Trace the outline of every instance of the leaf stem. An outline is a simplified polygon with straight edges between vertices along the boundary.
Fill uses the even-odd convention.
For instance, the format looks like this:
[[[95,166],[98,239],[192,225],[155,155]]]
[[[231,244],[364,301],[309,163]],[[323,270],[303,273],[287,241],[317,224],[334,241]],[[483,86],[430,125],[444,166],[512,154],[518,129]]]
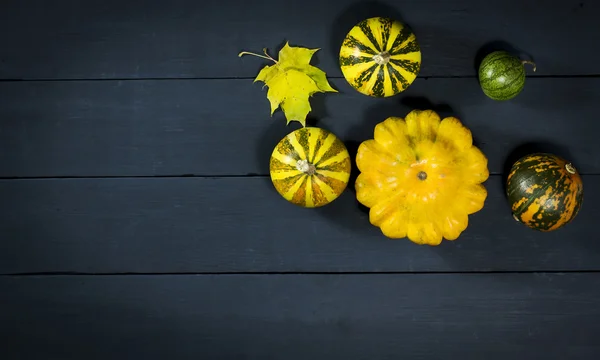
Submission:
[[[274,61],[272,62],[278,63],[278,61],[276,60],[267,53],[267,49],[265,48],[264,47],[263,51],[265,55],[264,56],[259,54],[254,53],[245,51],[240,52],[238,55],[238,57],[240,57],[244,55],[251,55],[255,56],[269,60]]]

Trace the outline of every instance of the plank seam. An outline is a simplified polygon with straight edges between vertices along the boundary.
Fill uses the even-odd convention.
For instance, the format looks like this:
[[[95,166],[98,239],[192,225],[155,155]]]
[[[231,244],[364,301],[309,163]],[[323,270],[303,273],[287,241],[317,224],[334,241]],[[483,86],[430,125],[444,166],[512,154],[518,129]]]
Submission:
[[[50,78],[33,78],[29,79],[9,78],[4,78],[0,79],[0,83],[27,82],[97,82],[120,81],[178,81],[201,80],[254,80],[255,77],[241,76],[243,77],[153,77],[131,78],[58,78],[54,79]],[[538,75],[530,74],[527,79],[561,79],[584,78],[600,78],[600,74],[570,74]],[[476,79],[478,75],[432,75],[430,76],[417,76],[417,79],[429,80],[430,79]],[[327,79],[339,80],[343,80],[344,76],[327,76]]]
[[[14,273],[0,274],[0,277],[28,277],[51,276],[55,277],[66,276],[236,276],[245,275],[266,276],[273,275],[277,276],[288,275],[432,275],[487,274],[560,274],[583,273],[600,273],[600,269],[581,269],[579,270],[493,270],[471,271],[392,271],[370,272],[343,271],[339,272],[317,272],[319,271],[289,272],[98,272],[46,272]]]
[[[0,177],[0,180],[59,180],[82,179],[129,179],[174,178],[248,178],[257,177],[261,178],[270,176],[267,174],[263,174],[249,173],[247,174],[229,174],[219,175],[187,174],[176,174],[154,175],[118,175],[106,176],[102,175],[96,176],[88,176],[84,175],[80,176],[42,176],[20,177]]]

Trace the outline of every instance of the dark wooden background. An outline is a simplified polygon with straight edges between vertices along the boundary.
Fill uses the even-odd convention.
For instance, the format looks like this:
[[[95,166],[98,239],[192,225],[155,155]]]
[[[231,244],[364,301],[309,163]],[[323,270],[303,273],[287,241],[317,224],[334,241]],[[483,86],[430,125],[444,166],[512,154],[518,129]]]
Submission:
[[[534,359],[600,359],[600,249],[598,230],[600,191],[600,149],[598,117],[600,93],[599,30],[600,2],[587,0],[537,1],[426,0],[369,2],[306,0],[289,2],[274,0],[63,1],[3,0],[0,4],[0,314],[1,359]],[[290,44],[320,49],[313,63],[325,71],[339,94],[315,95],[309,124],[333,130],[354,153],[360,142],[371,137],[374,125],[389,116],[403,116],[413,108],[432,108],[444,115],[456,115],[472,130],[476,143],[489,158],[488,200],[484,209],[470,218],[470,226],[457,241],[432,248],[384,238],[355,199],[352,184],[339,200],[321,209],[301,209],[284,201],[273,189],[268,176],[268,156],[279,139],[300,125],[287,125],[280,110],[271,119],[265,89],[252,81],[266,60],[236,56],[242,50],[259,52],[266,46],[274,56],[286,39]],[[348,87],[337,65],[337,53],[345,32],[359,20],[378,15],[399,18],[413,28],[422,47],[423,65],[419,78],[405,93],[390,99],[369,99]],[[586,200],[576,221],[559,231],[542,235],[513,221],[502,190],[506,166],[519,155],[536,150],[553,151],[572,160],[584,176]],[[529,74],[523,94],[508,102],[495,102],[483,96],[476,79],[476,63],[487,50],[508,47],[534,59],[539,71]]]

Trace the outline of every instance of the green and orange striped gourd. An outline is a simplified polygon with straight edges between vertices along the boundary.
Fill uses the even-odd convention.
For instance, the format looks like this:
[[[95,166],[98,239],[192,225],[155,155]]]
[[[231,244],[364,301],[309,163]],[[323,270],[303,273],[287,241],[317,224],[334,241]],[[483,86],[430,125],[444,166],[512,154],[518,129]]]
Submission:
[[[534,153],[523,157],[514,163],[507,178],[507,194],[514,218],[528,227],[545,232],[556,230],[571,222],[577,215],[581,207],[583,199],[583,187],[582,178],[572,163],[556,155],[547,153]]]

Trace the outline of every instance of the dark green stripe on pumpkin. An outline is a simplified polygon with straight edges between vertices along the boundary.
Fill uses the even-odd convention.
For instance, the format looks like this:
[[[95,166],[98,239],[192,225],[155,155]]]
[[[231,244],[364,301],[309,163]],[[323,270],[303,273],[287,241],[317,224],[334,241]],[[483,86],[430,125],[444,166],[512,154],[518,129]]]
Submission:
[[[368,46],[362,43],[352,36],[347,36],[349,37],[346,37],[343,43],[343,47],[357,48],[362,52],[373,55],[376,55],[377,53],[375,50]]]
[[[565,194],[562,195],[558,194],[552,194],[554,195],[549,197],[547,202],[543,204],[541,203],[538,211],[533,215],[531,220],[527,222],[527,225],[535,229],[542,230],[548,230],[561,220],[561,215],[564,210],[565,212]],[[566,188],[566,176],[562,176],[553,183],[548,183],[542,188],[535,190],[535,194],[540,194],[539,196],[535,196],[536,200],[545,193],[547,189],[551,187],[555,190],[562,191],[560,190]],[[553,209],[550,204],[552,199],[558,201],[557,210]],[[521,209],[519,215],[527,211],[532,204],[539,201],[530,202],[530,204],[526,207]]]
[[[343,143],[338,139],[336,139],[331,145],[327,151],[323,155],[316,164],[313,164],[318,168],[320,168],[319,165],[321,163],[332,157],[345,150],[345,147]]]
[[[320,149],[325,142],[326,138],[328,137],[329,133],[325,131],[320,131],[319,134],[318,138],[316,142],[315,148],[312,159],[308,159],[309,162],[314,164],[315,157],[317,156]]]
[[[358,26],[365,35],[370,41],[378,52],[382,52],[380,45],[377,41],[370,28],[367,21],[366,20],[359,23]]]
[[[320,186],[316,181],[315,178],[311,177],[310,179],[312,187],[312,200],[314,205],[317,206],[322,205],[328,202],[327,199]]]
[[[495,98],[499,100],[506,100],[511,98],[520,93],[523,89],[521,88],[517,88],[512,91],[505,91],[501,93],[503,94],[495,94]]]
[[[277,151],[282,154],[285,155],[292,157],[295,161],[301,160],[300,156],[299,155],[294,148],[287,137],[285,137],[277,146]]]
[[[391,19],[385,18],[378,18],[379,22],[381,26],[382,40],[382,49],[386,49],[389,39],[393,22]]]
[[[347,185],[343,182],[337,179],[331,177],[327,177],[322,175],[317,172],[315,175],[322,181],[328,185],[334,192],[337,195],[341,194],[344,190],[346,186]]]
[[[541,206],[537,212],[533,216],[531,220],[527,222],[528,226],[538,230],[545,231],[549,230],[561,220],[561,210],[550,210],[543,206]],[[564,197],[559,199],[559,209],[564,208]]]
[[[302,173],[299,174],[291,177],[290,177],[283,179],[272,180],[275,186],[280,192],[284,194],[288,192],[297,182],[301,180],[302,177],[306,177],[306,174]]]
[[[390,69],[392,67],[387,66],[388,72],[388,74],[391,80],[391,84],[393,93],[398,93],[399,89],[397,83],[400,80],[395,79],[395,78],[391,72]],[[404,85],[403,84],[403,89],[405,89]]]
[[[498,65],[494,65],[499,62],[502,63],[505,58],[509,58],[509,56],[501,55],[491,55],[490,57],[486,59],[486,63],[483,68],[484,69],[486,69],[490,67],[495,67]]]
[[[373,95],[377,96],[378,97],[384,97],[384,86],[385,74],[384,67],[380,66],[378,71],[376,75],[377,79],[373,86],[372,91]]]
[[[548,176],[552,177],[557,175],[557,171],[560,167],[553,162],[546,165],[540,165],[547,161],[551,161],[542,156],[532,155],[525,159],[520,160],[512,166],[510,174],[511,175],[508,181],[508,189],[513,189],[513,184],[519,186],[514,188],[515,189],[527,187],[536,184],[542,186],[546,185]],[[514,181],[519,181],[519,183],[512,184]]]
[[[308,130],[305,128],[303,128],[299,131],[295,132],[295,136],[300,146],[304,151],[307,158],[308,156],[308,149],[309,145],[308,140]]]
[[[495,80],[503,76],[512,78],[516,78],[514,79],[518,81],[520,76],[524,75],[524,70],[522,66],[506,66],[501,64],[497,66],[494,70],[494,78],[484,78],[481,82],[483,86],[489,86],[494,84],[498,80]],[[506,87],[507,85],[506,83],[501,87]],[[483,71],[484,75],[486,72],[484,69]]]
[[[275,171],[280,171],[282,170],[287,171],[292,170],[296,170],[296,167],[292,165],[284,163],[277,159],[278,158],[271,157],[270,162],[270,168]]]
[[[350,159],[348,158],[344,158],[343,160],[330,164],[326,166],[318,167],[317,172],[320,171],[344,172],[349,172],[350,163]]]
[[[373,74],[379,66],[379,65],[375,63],[375,64],[360,74],[354,81],[354,83],[357,88],[361,88],[362,87],[364,82],[369,80],[369,79]]]
[[[512,182],[509,182],[508,189],[514,189],[514,191],[509,191],[508,196],[511,203],[517,203],[520,199],[526,198],[527,200],[516,209],[513,209],[513,213],[519,216],[526,211],[527,208],[534,202],[536,197],[535,194],[541,192],[539,191],[545,192],[551,184],[547,183],[540,184],[536,182],[535,176],[530,176],[520,182],[523,182],[513,187]],[[534,184],[539,184],[541,187],[534,190],[535,193],[529,194],[525,191],[528,187]]]
[[[406,70],[411,73],[415,74],[418,73],[419,69],[419,63],[408,60],[404,60],[404,59],[400,60],[396,59],[390,59],[390,62]]]
[[[412,34],[412,33],[408,27],[404,26],[401,30],[395,39],[391,47],[390,52],[391,54],[395,54],[401,47],[401,46]]]
[[[483,68],[486,68],[492,65],[497,62],[504,61],[506,58],[511,59],[515,59],[513,58],[515,57],[508,53],[504,52],[499,52],[487,55],[485,60],[487,65]]]
[[[491,90],[498,90],[498,91],[510,88],[515,85],[519,85],[520,82],[524,82],[523,79],[519,78],[520,77],[515,77],[512,81],[502,84],[504,85],[493,87],[495,86],[489,86],[494,84],[494,82],[492,81],[485,82],[485,87]],[[500,75],[501,76],[507,76],[507,73],[511,70],[509,70]]]
[[[340,66],[349,66],[373,61],[373,57],[359,56],[348,56],[344,57],[340,57]]]
[[[483,89],[485,93],[492,94],[496,100],[504,100],[509,99],[515,96],[523,90],[522,83],[525,82],[519,79],[515,79],[508,84],[498,87],[489,86],[488,84],[482,85],[482,89]]]
[[[583,201],[583,188],[579,186],[578,191],[578,192],[575,197],[576,204],[574,204],[573,211],[571,219],[568,220],[567,223],[572,221],[578,213],[582,205]],[[567,196],[565,196],[565,199],[564,206],[568,208],[572,206],[570,202],[566,202]]]
[[[511,171],[511,175],[516,171],[525,171],[528,169],[530,170],[529,175],[535,175],[539,172],[534,171],[537,169],[541,171],[540,172],[553,169],[561,169],[561,167],[555,160],[553,155],[542,153],[533,153],[524,158],[520,159],[512,166]]]
[[[392,56],[395,55],[406,54],[420,51],[420,47],[416,40],[412,39],[406,46],[391,51],[390,53]]]
[[[398,71],[388,64],[386,66],[388,70],[390,77],[392,80],[392,86],[394,90],[395,94],[397,91],[397,83],[400,82],[402,86],[403,89],[406,89],[409,85],[408,81],[401,75]]]

